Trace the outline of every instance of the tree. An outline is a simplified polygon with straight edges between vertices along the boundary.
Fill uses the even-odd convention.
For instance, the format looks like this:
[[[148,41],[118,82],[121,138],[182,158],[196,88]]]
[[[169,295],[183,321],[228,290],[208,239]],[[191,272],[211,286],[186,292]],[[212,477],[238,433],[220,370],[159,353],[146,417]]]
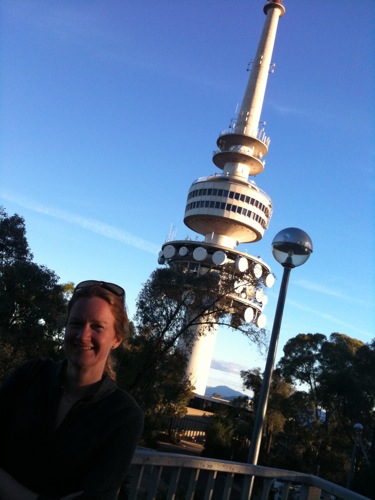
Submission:
[[[64,294],[69,287],[58,284],[58,278],[54,272],[33,262],[33,258],[28,245],[24,219],[18,215],[9,216],[1,206],[0,211],[0,333],[1,337],[0,356],[0,379],[4,378],[7,374],[23,361],[30,357],[45,355],[58,357],[67,302]]]
[[[167,426],[168,419],[172,417],[183,417],[186,413],[188,403],[193,396],[192,386],[184,375],[185,356],[177,350],[168,352],[161,356],[157,346],[151,338],[150,342],[142,336],[136,336],[128,340],[125,350],[118,349],[116,353],[118,362],[117,369],[117,380],[118,384],[133,395],[144,411],[145,415],[145,426],[143,436],[143,442],[149,446],[156,446],[160,432],[164,431]],[[154,351],[155,357],[153,363],[151,363]]]
[[[238,278],[234,275],[225,274],[221,276],[213,269],[203,275],[188,272],[182,267],[175,266],[167,268],[159,268],[154,271],[143,287],[138,298],[137,305],[136,322],[143,335],[161,339],[167,342],[166,346],[172,346],[182,338],[187,345],[193,340],[192,327],[203,324],[208,327],[212,327],[217,324],[241,331],[252,341],[259,344],[264,344],[265,331],[246,324],[244,320],[237,317],[233,318],[231,308],[226,297],[235,289]]]
[[[302,385],[306,384],[309,389],[309,394],[313,408],[313,416],[317,421],[320,417],[318,396],[317,393],[318,379],[321,372],[321,349],[322,345],[326,340],[326,336],[318,333],[314,334],[300,334],[293,338],[288,340],[283,349],[284,355],[279,361],[278,366],[283,376],[292,383]]]
[[[25,224],[23,218],[17,214],[9,217],[4,208],[0,206],[0,257],[1,265],[11,264],[17,261],[30,261],[33,257],[31,253],[27,242]]]
[[[233,291],[235,278],[222,280],[218,280],[218,274],[214,271],[201,276],[187,272],[177,266],[168,268],[159,268],[154,271],[141,290],[137,302],[135,342],[142,342],[142,338],[153,346],[148,356],[146,355],[143,365],[143,372],[152,368],[156,360],[175,350],[183,345],[185,349],[191,345],[197,333],[193,326],[204,325],[209,329],[217,323],[241,331],[251,340],[261,345],[264,341],[265,331],[246,325],[243,320],[234,325],[227,304],[226,297],[229,289]]]
[[[235,422],[233,418],[225,408],[221,411],[216,413],[211,417],[206,429],[204,448],[202,456],[227,460],[233,459],[233,441],[235,434]]]
[[[184,320],[185,302],[179,298],[182,277],[168,269],[156,269],[146,283],[138,296],[136,313],[133,334],[128,340],[126,353],[121,353],[120,369],[123,382],[128,390],[137,397],[145,411],[154,415],[155,411],[164,416],[181,416],[186,410],[186,406],[193,394],[191,385],[185,376],[186,355],[178,345],[178,340],[186,330]]]
[[[146,413],[146,427],[152,419],[152,426],[160,416],[180,416],[185,412],[188,401],[192,398],[194,389],[185,374],[188,350],[197,335],[195,326],[202,325],[209,329],[216,323],[238,329],[255,342],[262,343],[264,332],[245,324],[243,320],[236,321],[234,326],[226,298],[227,292],[235,287],[236,277],[227,276],[223,279],[218,279],[219,275],[214,270],[203,275],[188,272],[179,266],[157,268],[144,285],[138,297],[134,333],[128,342],[127,351],[121,355],[120,363],[122,372],[121,379],[124,387],[137,397]]]
[[[271,449],[274,437],[283,432],[287,417],[287,401],[294,393],[294,389],[291,384],[282,377],[280,371],[276,369],[273,373],[271,384],[264,429],[264,437],[263,446],[261,452],[261,459],[270,463]],[[259,367],[251,370],[241,372],[244,387],[253,391],[253,409],[255,413],[258,406],[263,380]]]
[[[304,397],[313,410],[309,418],[300,419],[304,412],[302,408],[297,409],[299,417],[292,426],[286,429],[289,435],[289,449],[295,450],[302,445],[306,447],[309,441],[315,450],[310,461],[311,468],[320,468],[321,473],[328,479],[345,485],[353,446],[353,425],[360,422],[364,427],[364,441],[371,442],[375,422],[373,412],[375,397],[375,357],[374,342],[367,344],[340,333],[332,333],[328,340],[323,334],[300,334],[288,341],[284,349],[284,354],[278,365],[283,375],[306,388]],[[367,467],[363,462],[362,469]],[[293,431],[294,438],[290,435]]]
[[[320,377],[320,397],[325,408],[339,420],[344,430],[351,436],[353,423],[359,422],[364,425],[372,423],[372,419],[368,420],[374,407],[375,395],[375,353],[371,345],[366,345],[360,341],[338,333],[333,333],[328,341],[322,345],[322,371]]]
[[[186,406],[181,408],[181,398],[188,401],[192,396],[191,386],[185,378],[184,373],[186,358],[181,350],[174,349],[161,354],[159,346],[151,339],[147,339],[141,336],[135,336],[127,341],[125,350],[117,351],[118,365],[118,381],[135,396],[143,408],[158,412],[166,416],[183,416],[186,412]]]
[[[250,410],[249,399],[246,395],[234,399],[228,404],[223,403],[220,409],[209,419],[209,423],[207,427],[204,445],[204,449],[202,455],[207,457],[246,462],[250,438],[251,429],[253,422],[253,415]]]

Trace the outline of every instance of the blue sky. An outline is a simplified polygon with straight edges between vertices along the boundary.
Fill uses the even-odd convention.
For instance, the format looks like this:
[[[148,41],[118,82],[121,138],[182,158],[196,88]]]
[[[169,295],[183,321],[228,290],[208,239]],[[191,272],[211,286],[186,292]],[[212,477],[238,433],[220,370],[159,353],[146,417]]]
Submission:
[[[244,93],[248,75],[247,66],[254,56],[264,21],[263,0],[136,0],[1,0],[1,139],[0,202],[10,214],[17,212],[25,218],[29,243],[36,261],[55,271],[62,282],[97,278],[116,282],[126,287],[129,310],[133,315],[137,293],[157,264],[157,253],[171,231],[179,239],[197,236],[182,224],[188,188],[196,178],[218,172],[211,159],[219,133],[227,128]],[[374,336],[374,206],[373,147],[374,125],[374,34],[375,6],[373,0],[319,0],[313,1],[285,0],[286,14],[280,21],[273,58],[277,69],[269,78],[262,116],[271,142],[264,172],[254,181],[273,198],[274,214],[269,228],[261,242],[238,247],[268,262],[277,278],[265,311],[271,330],[282,271],[271,255],[271,242],[277,231],[290,226],[303,228],[313,239],[314,251],[308,263],[292,272],[279,343],[279,356],[286,341],[299,333],[344,333],[368,343]],[[228,385],[241,391],[240,369],[264,367],[264,357],[242,335],[220,330],[208,385]]]

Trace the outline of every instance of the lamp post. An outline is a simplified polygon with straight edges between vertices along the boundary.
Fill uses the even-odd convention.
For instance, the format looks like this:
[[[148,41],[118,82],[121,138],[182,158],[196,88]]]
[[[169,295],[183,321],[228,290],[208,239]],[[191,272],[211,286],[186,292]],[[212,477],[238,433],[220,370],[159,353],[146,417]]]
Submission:
[[[356,455],[358,443],[360,439],[360,436],[363,430],[363,426],[359,423],[358,423],[353,426],[354,432],[354,438],[353,449],[351,459],[351,463],[348,476],[347,485],[347,489],[351,489],[351,484],[354,476],[354,472],[356,459]]]
[[[347,489],[351,489],[351,487],[355,472],[356,461],[356,457],[358,444],[360,445],[362,452],[368,466],[370,466],[370,462],[366,451],[363,442],[362,437],[363,427],[361,423],[357,423],[353,426],[354,432],[354,441],[350,467],[347,482]]]
[[[272,252],[275,259],[282,265],[284,269],[275,315],[267,358],[256,416],[248,457],[248,463],[256,465],[258,463],[258,459],[269,395],[278,341],[283,313],[290,273],[292,269],[305,263],[312,252],[312,242],[307,233],[297,228],[288,228],[277,233],[272,242]],[[253,480],[252,479],[250,491],[251,492]]]

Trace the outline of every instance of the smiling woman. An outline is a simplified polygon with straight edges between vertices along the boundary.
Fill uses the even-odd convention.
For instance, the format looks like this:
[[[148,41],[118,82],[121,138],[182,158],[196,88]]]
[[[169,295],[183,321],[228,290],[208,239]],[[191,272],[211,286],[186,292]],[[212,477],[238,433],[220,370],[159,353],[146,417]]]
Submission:
[[[105,348],[105,339],[111,349],[115,349],[128,336],[128,317],[124,306],[125,302],[125,291],[117,285],[109,283],[90,280],[79,283],[75,288],[75,292],[68,306],[68,319],[66,327],[65,349],[69,358],[69,352],[80,351],[84,348],[93,350],[96,355],[94,364],[98,369],[108,373],[111,378],[115,379],[110,350]],[[104,359],[104,367],[98,362]],[[92,369],[89,376],[95,376]],[[82,300],[86,298],[86,303]]]
[[[103,282],[91,281],[78,284],[69,305],[64,345],[67,360],[57,363],[47,359],[33,360],[20,367],[5,383],[0,389],[0,439],[2,443],[0,454],[0,499],[5,500],[19,498],[28,499],[45,498],[115,499],[124,480],[143,426],[143,415],[138,405],[129,394],[117,387],[111,360],[111,351],[119,346],[127,335],[128,323],[124,302],[124,290],[116,285]]]

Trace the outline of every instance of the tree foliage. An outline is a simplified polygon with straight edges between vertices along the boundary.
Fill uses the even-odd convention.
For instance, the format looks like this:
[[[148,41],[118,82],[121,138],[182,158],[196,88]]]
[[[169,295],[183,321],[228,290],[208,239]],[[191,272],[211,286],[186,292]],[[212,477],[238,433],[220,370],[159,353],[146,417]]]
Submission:
[[[141,351],[144,358],[142,364],[142,377],[149,376],[156,364],[164,362],[172,354],[184,357],[183,351],[187,352],[198,334],[203,334],[201,329],[195,327],[200,326],[209,331],[216,324],[225,325],[235,329],[239,329],[253,341],[259,344],[263,342],[264,332],[252,326],[245,325],[243,321],[234,325],[231,319],[230,309],[226,297],[229,289],[233,291],[235,276],[230,279],[226,276],[225,280],[220,279],[215,271],[200,275],[188,272],[179,267],[157,268],[142,288],[137,301],[137,310],[135,318],[135,334],[130,342],[133,348]],[[186,366],[181,360],[180,364],[182,371]]]
[[[4,378],[8,373],[23,361],[28,358],[41,355],[58,356],[66,307],[66,299],[64,295],[66,288],[58,283],[58,278],[55,273],[46,267],[35,263],[27,241],[25,223],[23,218],[18,215],[8,216],[4,208],[0,207],[0,333],[1,337],[0,354],[0,379]]]
[[[204,448],[202,455],[208,457],[245,462],[247,458],[251,428],[253,424],[253,415],[249,408],[249,399],[246,397],[238,397],[233,400],[230,405],[223,405],[221,409],[212,416],[206,430]]]
[[[235,435],[235,421],[229,413],[224,410],[216,413],[211,419],[209,424],[206,429],[205,443],[204,448],[203,456],[213,457],[226,460],[230,460],[233,456],[234,450],[233,451],[234,444],[233,440]]]
[[[192,327],[199,325],[206,325],[208,329],[216,324],[226,326],[242,332],[252,341],[259,344],[264,343],[265,331],[248,324],[242,319],[237,317],[233,320],[232,309],[226,295],[233,293],[238,277],[225,274],[221,276],[213,269],[203,275],[189,272],[177,266],[157,268],[146,282],[138,297],[137,305],[136,322],[144,335],[149,335],[155,338],[164,339],[171,346],[181,339],[188,345],[192,340]]]
[[[363,425],[363,443],[369,462],[359,446],[356,457],[353,489],[372,498],[375,496],[375,339],[367,344],[340,333],[332,333],[329,338],[322,334],[309,334],[298,334],[284,345],[284,355],[280,360],[273,374],[259,459],[260,464],[319,475],[335,483],[346,486],[354,443],[354,424],[359,423]],[[241,373],[245,387],[253,392],[252,404],[254,412],[256,411],[262,384],[262,373],[258,367]]]
[[[144,285],[138,297],[133,336],[129,339],[127,352],[121,354],[119,360],[122,384],[134,394],[146,413],[146,425],[151,421],[155,427],[157,418],[167,416],[180,416],[185,412],[188,401],[192,398],[194,389],[185,374],[188,352],[197,335],[201,335],[202,330],[210,330],[216,323],[238,329],[256,343],[261,343],[265,332],[245,324],[243,320],[232,323],[230,307],[226,298],[228,291],[234,291],[236,276],[226,276],[222,280],[215,271],[201,275],[189,272],[178,266],[157,268]]]
[[[293,466],[292,456],[298,457],[297,463],[309,465],[307,472],[315,473],[319,471],[326,478],[345,485],[354,441],[353,425],[360,422],[364,428],[364,442],[372,443],[375,424],[374,414],[375,392],[375,347],[374,342],[367,344],[340,333],[332,333],[329,338],[321,334],[300,334],[288,341],[284,348],[284,356],[280,359],[278,367],[282,375],[302,389],[291,396],[305,403],[294,408],[294,418],[289,418],[286,428],[286,446],[284,457],[290,457]],[[364,459],[363,455],[359,452],[358,463],[358,473],[370,470]],[[356,485],[362,493],[368,494],[363,485]]]
[[[323,408],[326,413],[326,420],[333,419],[338,421],[345,432],[351,434],[352,424],[358,421],[366,424],[375,402],[375,353],[373,343],[367,345],[360,341],[339,333],[332,333],[329,339],[320,334],[301,334],[288,341],[284,349],[284,354],[278,365],[284,376],[299,384],[307,384],[308,392],[317,409]],[[317,416],[319,419],[321,413],[317,412]]]
[[[31,261],[33,256],[30,251],[26,237],[26,232],[24,219],[17,214],[9,217],[4,208],[0,206],[0,258],[2,266],[11,264],[17,261]]]
[[[286,403],[288,399],[294,392],[292,385],[282,377],[279,370],[274,370],[271,384],[264,429],[264,440],[261,459],[265,461],[269,459],[272,444],[275,437],[284,431],[284,427],[288,416],[288,409]],[[260,394],[262,386],[263,378],[259,368],[241,372],[244,387],[253,392],[253,397],[252,402],[254,413],[258,406]]]
[[[325,335],[317,333],[318,334],[300,334],[289,340],[284,347],[284,355],[279,362],[278,366],[285,378],[298,386],[307,385],[310,402],[313,408],[313,416],[317,421],[319,418],[319,404],[317,392],[318,381],[321,371],[321,365],[320,361],[321,357],[321,348],[326,339]]]

